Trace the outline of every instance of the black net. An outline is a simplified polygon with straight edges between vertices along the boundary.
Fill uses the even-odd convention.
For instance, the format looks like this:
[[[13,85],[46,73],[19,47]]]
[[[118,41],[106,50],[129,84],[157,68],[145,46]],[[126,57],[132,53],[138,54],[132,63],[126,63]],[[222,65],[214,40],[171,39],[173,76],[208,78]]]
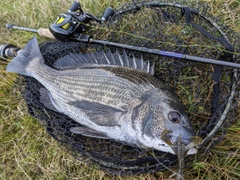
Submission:
[[[162,50],[176,52],[191,55],[240,63],[239,55],[240,51],[240,37],[209,14],[208,13],[208,8],[205,4],[183,2],[179,3],[166,1],[156,2],[138,2],[125,4],[121,7],[115,10],[115,14],[107,24],[101,25],[92,25],[91,30],[87,33],[97,39]],[[139,57],[143,56],[144,60],[149,60],[155,64],[155,76],[170,86],[176,91],[188,114],[198,136],[202,137],[204,140],[201,146],[199,155],[206,153],[223,138],[229,126],[236,121],[236,110],[239,105],[239,92],[240,88],[239,81],[240,77],[239,75],[240,71],[232,68],[183,60],[130,50],[125,49],[127,55]],[[77,126],[77,123],[65,115],[46,109],[39,101],[39,90],[42,86],[39,82],[32,78],[19,76],[17,82],[17,86],[26,102],[30,114],[38,119],[44,126],[49,134],[58,141],[63,148],[71,153],[76,157],[86,162],[97,165],[103,170],[111,174],[125,175],[161,171],[167,167],[176,166],[177,156],[153,150],[143,149],[127,144],[110,140],[97,139],[71,133],[69,128]],[[41,51],[45,60],[47,65],[52,66],[55,61],[71,53],[84,53],[92,51],[110,50],[114,51],[115,47],[97,44],[86,44],[78,42],[62,42],[54,41],[52,42],[47,42],[41,45]],[[186,160],[187,165],[191,160]],[[191,159],[191,155],[187,158]]]

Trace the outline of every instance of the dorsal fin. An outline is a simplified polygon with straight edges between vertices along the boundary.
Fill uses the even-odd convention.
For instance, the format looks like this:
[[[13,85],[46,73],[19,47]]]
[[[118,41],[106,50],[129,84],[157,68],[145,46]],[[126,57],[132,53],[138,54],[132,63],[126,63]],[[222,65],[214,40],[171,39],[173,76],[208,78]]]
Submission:
[[[83,66],[89,66],[98,64],[99,65],[110,65],[126,67],[134,69],[136,69],[144,71],[153,75],[154,73],[154,65],[150,66],[150,61],[144,61],[142,55],[140,59],[139,59],[134,56],[131,57],[127,55],[127,54],[124,50],[122,54],[117,50],[113,53],[109,50],[106,52],[102,51],[98,52],[94,52],[83,54],[70,54],[59,59],[53,64],[54,67],[61,70],[75,68]]]

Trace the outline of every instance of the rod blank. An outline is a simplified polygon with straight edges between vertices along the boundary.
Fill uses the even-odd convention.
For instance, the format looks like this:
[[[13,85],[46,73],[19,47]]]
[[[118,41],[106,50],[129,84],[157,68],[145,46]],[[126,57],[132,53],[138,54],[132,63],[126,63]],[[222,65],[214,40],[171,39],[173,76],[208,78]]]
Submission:
[[[159,50],[155,49],[151,49],[143,47],[134,46],[118,43],[111,42],[107,41],[100,40],[90,39],[90,42],[101,44],[109,45],[117,47],[119,47],[127,49],[150,53],[163,56],[175,58],[192,61],[197,62],[212,64],[217,65],[240,69],[240,64],[238,63],[230,62],[222,60],[219,60],[194,56],[178,53],[166,51]]]

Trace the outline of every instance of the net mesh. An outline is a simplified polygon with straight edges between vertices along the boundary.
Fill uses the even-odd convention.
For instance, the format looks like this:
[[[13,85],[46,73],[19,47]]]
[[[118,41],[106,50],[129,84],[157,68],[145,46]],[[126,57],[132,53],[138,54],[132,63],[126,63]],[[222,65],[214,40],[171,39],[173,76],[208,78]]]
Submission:
[[[158,2],[148,1],[125,4],[115,10],[115,14],[107,24],[99,25],[93,24],[87,33],[97,39],[98,39],[139,46],[187,54],[191,55],[240,63],[239,55],[240,51],[240,37],[219,21],[208,14],[208,7],[203,4],[199,3],[160,1]],[[198,136],[205,138],[201,147],[198,157],[212,149],[222,139],[230,125],[236,121],[237,113],[237,109],[240,105],[239,102],[240,78],[239,71],[232,68],[224,67],[160,56],[149,53],[142,53],[135,51],[126,49],[126,55],[140,57],[155,64],[155,76],[170,86],[175,90],[189,115],[191,121]],[[39,101],[39,90],[42,86],[39,82],[32,78],[23,76],[19,76],[16,82],[15,88],[20,92],[26,103],[30,115],[37,118],[43,125],[51,136],[56,139],[63,148],[75,157],[91,164],[97,165],[101,169],[110,174],[125,175],[139,174],[149,172],[161,171],[168,167],[176,167],[177,157],[174,155],[157,151],[150,149],[143,149],[121,142],[93,138],[71,133],[69,128],[77,126],[77,123],[65,115],[46,109]],[[54,41],[41,44],[41,51],[47,65],[52,67],[53,63],[60,58],[72,53],[85,53],[91,51],[98,51],[110,49],[114,51],[115,47],[97,44],[86,44],[78,42],[62,42]],[[191,161],[191,155],[186,160],[186,167]]]

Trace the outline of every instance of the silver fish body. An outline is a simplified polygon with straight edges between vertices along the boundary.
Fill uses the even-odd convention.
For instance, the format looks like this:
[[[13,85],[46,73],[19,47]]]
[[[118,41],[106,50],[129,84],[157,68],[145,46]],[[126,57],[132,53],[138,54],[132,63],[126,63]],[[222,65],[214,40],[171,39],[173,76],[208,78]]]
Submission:
[[[81,125],[70,130],[75,133],[98,138],[112,139],[126,142],[130,144],[134,144],[140,147],[153,148],[160,151],[168,152],[175,154],[171,147],[162,139],[161,135],[164,130],[168,130],[172,131],[168,135],[170,141],[174,144],[177,140],[179,135],[182,134],[183,143],[187,144],[191,142],[191,137],[195,135],[193,128],[184,110],[182,105],[174,92],[167,86],[152,75],[153,71],[149,64],[145,62],[141,59],[137,61],[134,57],[127,60],[123,60],[127,57],[117,52],[113,55],[110,51],[107,55],[103,52],[86,59],[84,55],[69,55],[57,61],[54,66],[56,68],[51,68],[44,63],[44,60],[40,52],[37,40],[34,37],[26,46],[18,56],[12,60],[7,67],[7,71],[16,73],[32,77],[39,81],[45,87],[40,89],[40,100],[45,107],[62,113],[68,116]],[[105,58],[106,62],[101,64],[99,61]],[[117,63],[112,63],[115,59]]]

